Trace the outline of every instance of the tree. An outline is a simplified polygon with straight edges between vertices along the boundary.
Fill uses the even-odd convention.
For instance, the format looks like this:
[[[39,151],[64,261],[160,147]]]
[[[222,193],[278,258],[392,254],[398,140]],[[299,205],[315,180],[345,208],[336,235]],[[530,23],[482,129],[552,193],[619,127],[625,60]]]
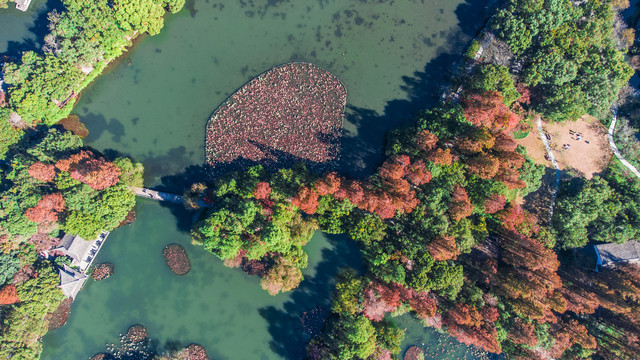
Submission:
[[[253,195],[256,199],[261,200],[265,200],[269,199],[269,196],[271,192],[271,188],[267,182],[259,182],[256,186]]]
[[[13,285],[5,285],[4,287],[0,288],[0,305],[9,305],[17,303],[20,301],[17,294],[16,287]]]
[[[467,193],[465,189],[459,185],[455,185],[451,197],[451,201],[449,205],[449,213],[453,221],[458,221],[462,219],[471,215],[473,210],[473,206],[470,201]]]
[[[472,123],[477,126],[483,126],[495,130],[510,131],[517,125],[520,119],[516,114],[507,109],[506,105],[504,104],[502,95],[498,92],[492,91],[487,91],[480,94],[472,94],[464,98],[462,103],[465,113],[465,117]]]
[[[478,176],[483,179],[491,179],[497,174],[499,169],[501,165],[500,161],[495,157],[488,154],[481,154],[471,158],[467,160],[466,164],[469,168],[469,172]]]
[[[482,64],[475,67],[474,71],[470,77],[467,91],[474,93],[481,93],[487,91],[493,91],[500,92],[503,96],[503,100],[506,106],[509,106],[521,96],[514,84],[514,80],[511,76],[507,67],[501,65],[489,64]]]
[[[55,177],[55,167],[49,164],[45,164],[41,162],[36,162],[29,166],[28,171],[29,175],[43,182],[48,182],[52,181]]]
[[[451,260],[451,259],[455,260],[460,253],[456,246],[456,242],[454,237],[450,236],[443,235],[435,238],[427,245],[427,249],[433,258],[434,260],[438,261]]]
[[[20,268],[20,261],[16,253],[6,253],[0,252],[0,286],[11,281],[13,277],[18,271]]]
[[[35,207],[28,209],[25,214],[29,220],[40,223],[51,222],[56,222],[61,214],[66,209],[64,199],[60,193],[52,193],[44,196],[40,199]]]
[[[493,194],[491,197],[487,198],[485,202],[484,203],[484,209],[487,214],[494,214],[505,208],[506,203],[506,199],[504,195]]]
[[[79,153],[73,155],[66,159],[61,159],[56,163],[56,167],[62,171],[69,171],[71,178],[75,179],[90,186],[96,190],[102,190],[114,185],[119,181],[120,169],[114,164],[100,157],[96,157],[93,152],[84,150]]]
[[[286,292],[294,289],[299,285],[303,278],[300,268],[291,264],[285,260],[280,260],[273,266],[261,280],[261,285],[263,289],[268,291],[270,295],[275,295],[281,292]]]

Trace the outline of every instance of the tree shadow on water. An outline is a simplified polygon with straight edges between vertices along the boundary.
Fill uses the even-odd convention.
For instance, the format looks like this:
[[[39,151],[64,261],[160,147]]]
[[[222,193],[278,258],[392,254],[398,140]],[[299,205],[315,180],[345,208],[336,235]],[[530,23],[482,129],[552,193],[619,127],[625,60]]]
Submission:
[[[374,110],[352,106],[348,106],[346,110],[346,120],[358,130],[353,132],[347,131],[342,140],[341,157],[339,164],[340,172],[351,177],[362,178],[370,176],[384,159],[383,150],[387,132],[397,127],[410,124],[416,113],[423,109],[431,107],[438,103],[441,95],[450,85],[450,80],[461,63],[464,51],[468,46],[471,40],[483,26],[487,19],[492,1],[476,0],[468,0],[458,6],[455,12],[458,20],[458,28],[452,27],[450,31],[441,33],[446,45],[436,49],[436,57],[427,62],[423,70],[415,71],[412,76],[406,76],[402,78],[403,84],[400,88],[406,95],[406,99],[397,99],[388,101],[382,114]]]
[[[334,279],[336,274],[347,265],[362,272],[363,266],[359,246],[345,235],[326,235],[331,246],[322,250],[322,260],[316,267],[314,276],[306,277],[297,289],[291,293],[290,300],[283,304],[282,309],[274,306],[268,306],[259,310],[260,314],[268,323],[268,330],[272,337],[270,348],[279,356],[285,359],[294,360],[305,358],[305,345],[311,338],[321,332],[325,318],[330,314],[331,298],[335,283]]]
[[[22,52],[27,51],[33,51],[38,53],[42,53],[41,49],[44,43],[44,38],[49,32],[48,26],[49,22],[48,17],[48,13],[55,9],[59,12],[64,11],[64,6],[61,0],[47,0],[46,4],[41,8],[39,7],[34,10],[30,9],[27,11],[38,11],[33,24],[29,29],[29,37],[25,37],[18,41],[9,41],[7,44],[7,50],[0,55],[5,55],[9,57],[17,58],[21,57]],[[17,11],[19,10],[11,9],[11,11]]]

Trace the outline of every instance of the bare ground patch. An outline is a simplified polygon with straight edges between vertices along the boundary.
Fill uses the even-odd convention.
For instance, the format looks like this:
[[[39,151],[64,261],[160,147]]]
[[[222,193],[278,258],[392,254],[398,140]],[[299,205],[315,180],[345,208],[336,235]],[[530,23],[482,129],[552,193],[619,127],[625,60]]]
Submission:
[[[613,155],[608,143],[606,128],[596,119],[590,116],[585,116],[578,120],[559,123],[543,123],[543,129],[550,138],[549,142],[560,169],[589,179],[605,170]],[[529,154],[533,160],[548,167],[552,167],[551,162],[545,158],[546,152],[538,133],[534,127],[525,139],[517,140],[519,144],[525,146]]]

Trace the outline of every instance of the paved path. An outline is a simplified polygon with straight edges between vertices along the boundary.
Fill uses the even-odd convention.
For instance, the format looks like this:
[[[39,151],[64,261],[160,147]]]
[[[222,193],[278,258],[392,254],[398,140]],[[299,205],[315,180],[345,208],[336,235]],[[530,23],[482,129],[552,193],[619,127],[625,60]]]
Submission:
[[[640,179],[640,172],[635,167],[622,157],[622,156],[614,142],[613,135],[617,121],[617,111],[613,109],[613,118],[610,126],[608,130],[608,138],[610,146],[612,150],[615,155],[625,167],[626,167],[634,174]]]
[[[553,215],[553,212],[558,192],[560,182],[561,174],[558,164],[552,151],[545,133],[542,127],[541,115],[537,115],[537,127],[539,135],[546,149],[548,155],[550,159],[555,170],[555,178],[551,201],[549,209],[549,223]]]
[[[135,187],[131,187],[135,195],[155,200],[161,201],[165,201],[174,203],[178,204],[182,204],[184,201],[183,197],[179,195],[161,192],[153,190],[146,188]]]

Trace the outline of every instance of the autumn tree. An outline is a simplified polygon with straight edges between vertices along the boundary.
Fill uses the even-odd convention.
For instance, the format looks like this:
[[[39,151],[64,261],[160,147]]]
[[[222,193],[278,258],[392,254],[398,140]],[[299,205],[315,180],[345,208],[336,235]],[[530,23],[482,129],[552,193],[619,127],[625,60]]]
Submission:
[[[433,259],[438,261],[451,260],[451,259],[455,260],[460,253],[460,252],[457,248],[455,238],[451,236],[444,235],[434,238],[426,247],[427,249],[433,258]]]
[[[506,203],[506,199],[504,195],[493,194],[485,200],[484,205],[484,209],[487,214],[494,214],[505,208]]]
[[[6,285],[0,289],[0,305],[8,305],[18,303],[20,300],[17,293],[16,288],[15,286],[10,284],[11,285]]]
[[[65,210],[65,201],[60,193],[46,194],[40,199],[35,207],[29,209],[24,213],[29,220],[40,223],[51,222],[57,222],[61,212]]]
[[[498,92],[494,91],[487,91],[481,94],[472,94],[464,98],[462,103],[467,120],[477,126],[484,126],[494,130],[510,131],[517,125],[520,119],[517,115],[509,110],[504,103],[502,95]]]
[[[42,162],[38,161],[29,166],[28,170],[28,174],[33,177],[39,180],[44,182],[48,182],[52,181],[55,177],[56,173],[55,172],[55,167],[49,164],[45,164]]]
[[[462,219],[471,215],[473,210],[473,206],[470,201],[467,193],[465,189],[459,185],[455,184],[451,197],[451,201],[449,207],[449,213],[451,217],[454,221],[458,221]]]

